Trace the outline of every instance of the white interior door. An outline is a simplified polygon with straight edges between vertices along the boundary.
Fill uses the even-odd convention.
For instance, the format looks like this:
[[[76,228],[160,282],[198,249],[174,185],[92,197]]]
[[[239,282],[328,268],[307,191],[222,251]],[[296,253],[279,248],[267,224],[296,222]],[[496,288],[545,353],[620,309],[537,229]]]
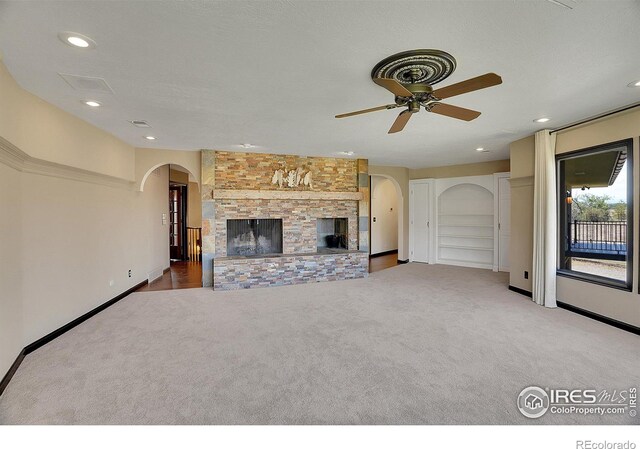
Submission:
[[[411,186],[410,223],[412,234],[412,248],[410,248],[410,258],[412,261],[429,263],[430,241],[430,224],[429,183],[416,183]]]
[[[498,181],[498,261],[498,267],[499,271],[509,271],[509,251],[510,229],[510,207],[511,199],[510,184],[508,178],[502,176]]]

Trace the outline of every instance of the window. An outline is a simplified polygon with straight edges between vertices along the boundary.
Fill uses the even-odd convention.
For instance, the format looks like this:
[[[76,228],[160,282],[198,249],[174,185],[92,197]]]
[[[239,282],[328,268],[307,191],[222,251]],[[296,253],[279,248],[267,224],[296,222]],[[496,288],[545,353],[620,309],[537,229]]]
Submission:
[[[633,211],[632,207],[633,187],[632,140],[626,140],[558,156],[560,265],[558,274],[593,282],[631,290],[632,286]]]

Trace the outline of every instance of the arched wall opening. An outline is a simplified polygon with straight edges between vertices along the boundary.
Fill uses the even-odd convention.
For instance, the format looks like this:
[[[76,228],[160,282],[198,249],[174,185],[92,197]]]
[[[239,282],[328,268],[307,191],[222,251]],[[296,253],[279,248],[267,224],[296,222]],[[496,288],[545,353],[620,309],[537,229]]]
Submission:
[[[158,232],[157,225],[161,223],[162,228],[160,231],[166,244],[159,248],[151,248],[155,252],[161,251],[165,254],[167,270],[152,273],[149,277],[150,284],[142,290],[165,290],[183,288],[193,288],[202,286],[202,256],[201,252],[202,244],[202,207],[199,181],[199,174],[195,174],[188,168],[181,164],[171,163],[157,163],[148,168],[140,180],[139,189],[141,195],[145,195],[145,186],[149,183],[163,182],[166,194],[161,201],[164,202],[162,217],[157,217],[157,223],[154,219],[149,224],[149,232]]]
[[[371,203],[370,226],[370,255],[374,255],[398,250],[399,246],[398,233],[398,204],[399,200],[395,186],[390,179],[376,175],[371,175]]]
[[[398,251],[398,259],[401,260],[407,259],[404,253],[405,242],[404,221],[404,199],[402,194],[402,190],[396,179],[391,176],[383,174],[370,173],[372,180],[371,192],[372,194],[371,203],[372,211],[370,219],[371,220],[370,225],[371,253],[375,255],[376,248],[374,248],[374,237],[373,233],[379,231],[383,233],[384,229],[374,229],[374,226],[378,223],[373,223],[374,211],[374,207],[373,203],[374,199],[374,188],[373,183],[375,178],[389,182],[394,187],[395,193],[395,206],[397,213],[394,214],[396,219],[395,224],[395,234],[397,234],[396,248]]]

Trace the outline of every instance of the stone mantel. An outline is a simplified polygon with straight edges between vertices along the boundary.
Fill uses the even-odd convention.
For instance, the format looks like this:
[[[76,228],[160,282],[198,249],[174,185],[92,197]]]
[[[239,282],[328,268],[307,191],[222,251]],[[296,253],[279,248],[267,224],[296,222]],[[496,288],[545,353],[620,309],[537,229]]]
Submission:
[[[355,201],[363,200],[363,192],[341,192],[319,191],[283,190],[236,190],[226,189],[224,190],[213,190],[213,199],[270,199],[283,200],[287,199],[302,200],[332,200]]]

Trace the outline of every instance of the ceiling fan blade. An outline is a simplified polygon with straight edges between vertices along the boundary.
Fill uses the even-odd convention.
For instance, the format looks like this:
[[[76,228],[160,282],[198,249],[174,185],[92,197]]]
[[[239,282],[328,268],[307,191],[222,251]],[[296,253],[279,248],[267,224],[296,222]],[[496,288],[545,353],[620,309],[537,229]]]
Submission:
[[[430,106],[430,112],[462,120],[469,121],[473,120],[482,114],[480,112],[460,107],[442,103],[435,103]]]
[[[489,73],[473,78],[448,86],[433,91],[432,95],[439,99],[443,99],[470,92],[501,84],[502,80],[500,76],[494,73]]]
[[[402,97],[411,97],[413,96],[412,92],[407,89],[398,82],[392,79],[384,78],[374,78],[373,81],[380,86],[383,87],[393,93],[394,95]]]
[[[336,115],[335,118],[343,118],[367,113],[387,109],[392,109],[398,107],[398,105],[396,104],[388,104],[390,105],[386,105],[357,111]]]
[[[389,130],[388,132],[389,134],[398,132],[403,130],[405,126],[413,114],[413,113],[408,110],[405,110],[400,113]]]

